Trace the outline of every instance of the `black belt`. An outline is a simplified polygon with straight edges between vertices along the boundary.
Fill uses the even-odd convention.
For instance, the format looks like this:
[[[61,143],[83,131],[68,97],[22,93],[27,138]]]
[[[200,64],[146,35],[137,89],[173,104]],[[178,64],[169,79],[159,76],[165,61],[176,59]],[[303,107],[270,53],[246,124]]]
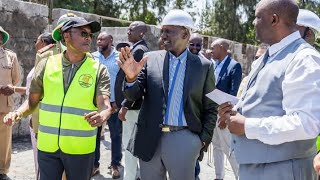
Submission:
[[[187,128],[186,126],[175,126],[163,125],[161,129],[163,133],[164,132],[172,132],[179,131],[184,129],[188,129]]]

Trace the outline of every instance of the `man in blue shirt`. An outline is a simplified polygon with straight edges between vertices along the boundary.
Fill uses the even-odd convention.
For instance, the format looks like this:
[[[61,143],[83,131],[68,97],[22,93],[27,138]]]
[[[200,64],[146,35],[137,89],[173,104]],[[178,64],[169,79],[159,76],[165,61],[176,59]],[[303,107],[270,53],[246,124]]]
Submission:
[[[122,122],[118,118],[118,108],[115,102],[115,85],[116,77],[120,69],[116,61],[119,59],[119,54],[116,50],[112,45],[113,41],[113,37],[105,32],[101,32],[97,39],[97,43],[98,51],[93,53],[94,58],[107,67],[109,73],[110,81],[110,89],[111,95],[110,100],[113,114],[108,121],[109,131],[110,129],[111,143],[111,153],[112,159],[111,164],[112,176],[115,180],[120,177],[120,173],[119,168],[122,157]],[[94,168],[92,174],[93,176],[99,173],[100,146],[100,136],[102,128],[103,127],[99,127],[98,131],[97,138]]]

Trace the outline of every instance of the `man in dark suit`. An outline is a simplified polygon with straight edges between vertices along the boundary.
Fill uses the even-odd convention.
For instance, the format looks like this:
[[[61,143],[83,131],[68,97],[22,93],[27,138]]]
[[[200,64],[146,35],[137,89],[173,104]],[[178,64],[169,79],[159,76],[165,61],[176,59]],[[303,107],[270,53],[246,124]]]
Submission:
[[[123,99],[122,88],[123,81],[125,77],[124,71],[120,70],[117,77],[116,88],[116,100],[119,107],[121,107],[119,114],[119,119],[123,121],[123,144],[125,148],[127,148],[134,126],[137,121],[140,107],[142,102],[142,98],[135,101],[128,101],[127,99]],[[131,49],[131,53],[136,61],[140,61],[142,58],[145,52],[149,51],[147,44],[143,38],[146,32],[147,32],[147,28],[144,22],[139,21],[135,21],[130,24],[127,35],[128,35],[128,41],[132,43],[133,45]],[[140,175],[137,175],[137,171],[138,159],[132,155],[129,151],[125,150],[125,155],[124,180],[133,180]]]
[[[171,10],[165,17],[162,22],[161,35],[166,50],[151,52],[139,62],[135,61],[128,48],[121,50],[119,65],[126,74],[126,79],[124,83],[124,93],[126,98],[133,101],[142,97],[144,97],[135,131],[132,150],[133,154],[140,159],[141,177],[144,180],[164,180],[168,171],[170,180],[194,180],[195,168],[195,164],[201,150],[210,143],[216,119],[217,107],[215,103],[205,96],[205,95],[215,89],[214,76],[214,68],[212,63],[191,53],[187,49],[191,29],[195,29],[192,17],[187,13],[181,10]],[[146,62],[147,56],[149,60]]]
[[[241,82],[242,75],[242,71],[241,66],[238,62],[231,58],[228,54],[229,45],[227,41],[223,39],[218,39],[211,43],[212,56],[215,61],[216,59],[215,70],[216,84],[216,88],[226,93],[236,96]],[[214,130],[214,135],[212,140],[213,148],[213,154],[216,177],[216,180],[222,180],[224,177],[224,154],[226,154],[230,163],[237,180],[238,174],[238,165],[234,157],[234,153],[230,151],[231,135],[228,129],[226,129],[226,123],[218,120],[218,123]]]

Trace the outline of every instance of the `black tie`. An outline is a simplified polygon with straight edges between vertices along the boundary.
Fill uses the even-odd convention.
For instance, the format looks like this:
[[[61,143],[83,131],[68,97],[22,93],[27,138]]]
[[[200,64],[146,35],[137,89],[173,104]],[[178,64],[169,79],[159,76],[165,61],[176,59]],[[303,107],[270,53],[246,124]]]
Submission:
[[[259,72],[263,69],[269,57],[269,50],[267,50],[264,56],[262,61],[257,69],[253,74],[250,79],[247,86],[247,90],[253,86],[254,86],[254,85],[256,82],[257,76]]]

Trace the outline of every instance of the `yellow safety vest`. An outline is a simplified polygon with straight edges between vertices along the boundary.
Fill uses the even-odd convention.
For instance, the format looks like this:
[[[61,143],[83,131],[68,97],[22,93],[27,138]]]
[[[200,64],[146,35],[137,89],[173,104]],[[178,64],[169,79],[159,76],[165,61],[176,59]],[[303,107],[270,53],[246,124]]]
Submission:
[[[39,117],[40,122],[38,134],[38,149],[45,152],[55,152],[59,149],[63,152],[69,154],[87,154],[95,152],[97,128],[91,127],[85,119],[83,114],[98,110],[93,101],[95,93],[96,82],[99,65],[97,61],[87,56],[85,61],[77,71],[66,93],[64,93],[64,86],[62,66],[62,54],[58,54],[53,56],[50,56],[47,62],[43,79],[43,85],[44,93],[42,101],[40,102]]]

